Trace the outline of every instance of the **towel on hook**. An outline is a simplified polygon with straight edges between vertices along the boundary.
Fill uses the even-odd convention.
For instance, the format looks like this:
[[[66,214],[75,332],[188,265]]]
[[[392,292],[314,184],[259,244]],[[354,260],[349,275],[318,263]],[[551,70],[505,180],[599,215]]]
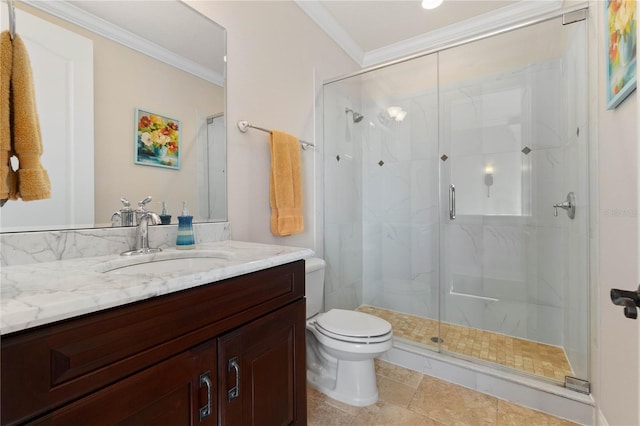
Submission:
[[[18,161],[18,173],[14,191],[10,188],[9,198],[14,199],[20,198],[25,201],[29,201],[50,198],[50,182],[48,174],[41,164],[40,159],[42,152],[42,141],[34,91],[31,67],[26,47],[18,34],[13,36],[13,60],[11,76],[10,98],[11,130],[11,148]]]
[[[271,223],[271,232],[277,236],[285,236],[302,232],[304,228],[304,221],[302,211],[302,191],[299,141],[295,136],[279,131],[272,131],[270,139],[271,163],[270,187]]]

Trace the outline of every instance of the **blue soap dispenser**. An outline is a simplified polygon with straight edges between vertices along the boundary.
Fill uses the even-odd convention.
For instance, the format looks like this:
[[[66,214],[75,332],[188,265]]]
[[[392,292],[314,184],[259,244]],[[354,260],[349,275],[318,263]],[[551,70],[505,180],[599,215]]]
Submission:
[[[159,215],[161,222],[162,225],[169,225],[171,222],[171,215],[169,215],[167,210],[165,201],[162,201],[162,211],[160,215]]]
[[[183,207],[182,214],[178,216],[178,228],[176,244],[176,249],[191,249],[195,248],[195,241],[192,222],[193,216],[189,215],[187,207],[187,202],[183,200]]]

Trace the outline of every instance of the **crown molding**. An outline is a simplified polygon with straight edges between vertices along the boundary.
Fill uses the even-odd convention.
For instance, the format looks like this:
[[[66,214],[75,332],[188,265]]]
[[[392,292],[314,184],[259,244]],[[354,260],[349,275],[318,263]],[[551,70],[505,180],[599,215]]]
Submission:
[[[22,0],[23,3],[79,26],[118,43],[205,80],[219,86],[224,86],[224,76],[217,73],[195,62],[168,50],[157,44],[128,31],[73,5],[67,1],[48,1]]]
[[[362,63],[363,67],[367,67],[432,49],[445,45],[449,45],[458,41],[470,38],[503,28],[505,24],[520,22],[562,9],[562,0],[550,0],[548,1],[522,1],[457,23],[440,29],[374,50],[365,53]]]
[[[377,49],[365,52],[361,48],[337,22],[318,1],[296,0],[297,5],[317,24],[350,56],[363,68],[395,60],[456,42],[503,28],[506,24],[520,22],[562,9],[562,0],[552,0],[538,1],[522,0],[517,3],[439,29]]]
[[[332,39],[359,65],[362,66],[365,53],[362,49],[353,39],[348,33],[318,1],[300,0],[294,0],[297,5]]]

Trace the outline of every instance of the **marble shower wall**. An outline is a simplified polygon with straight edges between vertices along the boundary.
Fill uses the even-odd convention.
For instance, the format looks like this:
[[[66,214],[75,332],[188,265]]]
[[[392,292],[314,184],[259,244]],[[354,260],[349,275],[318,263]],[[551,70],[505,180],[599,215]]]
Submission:
[[[363,194],[364,232],[363,238],[364,302],[371,305],[430,318],[438,318],[439,247],[438,188],[438,158],[437,97],[434,90],[430,93],[407,100],[393,99],[375,103],[367,108],[367,114],[377,118],[368,128],[365,137],[363,159]],[[408,113],[402,122],[384,118],[388,106],[399,106]]]

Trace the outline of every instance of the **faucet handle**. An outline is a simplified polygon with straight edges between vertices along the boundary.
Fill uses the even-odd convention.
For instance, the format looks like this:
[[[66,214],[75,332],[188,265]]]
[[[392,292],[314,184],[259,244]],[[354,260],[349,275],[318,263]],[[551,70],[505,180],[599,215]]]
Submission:
[[[145,207],[145,205],[152,201],[152,197],[150,196],[148,196],[142,200],[138,202],[138,212],[143,212],[148,210]]]

